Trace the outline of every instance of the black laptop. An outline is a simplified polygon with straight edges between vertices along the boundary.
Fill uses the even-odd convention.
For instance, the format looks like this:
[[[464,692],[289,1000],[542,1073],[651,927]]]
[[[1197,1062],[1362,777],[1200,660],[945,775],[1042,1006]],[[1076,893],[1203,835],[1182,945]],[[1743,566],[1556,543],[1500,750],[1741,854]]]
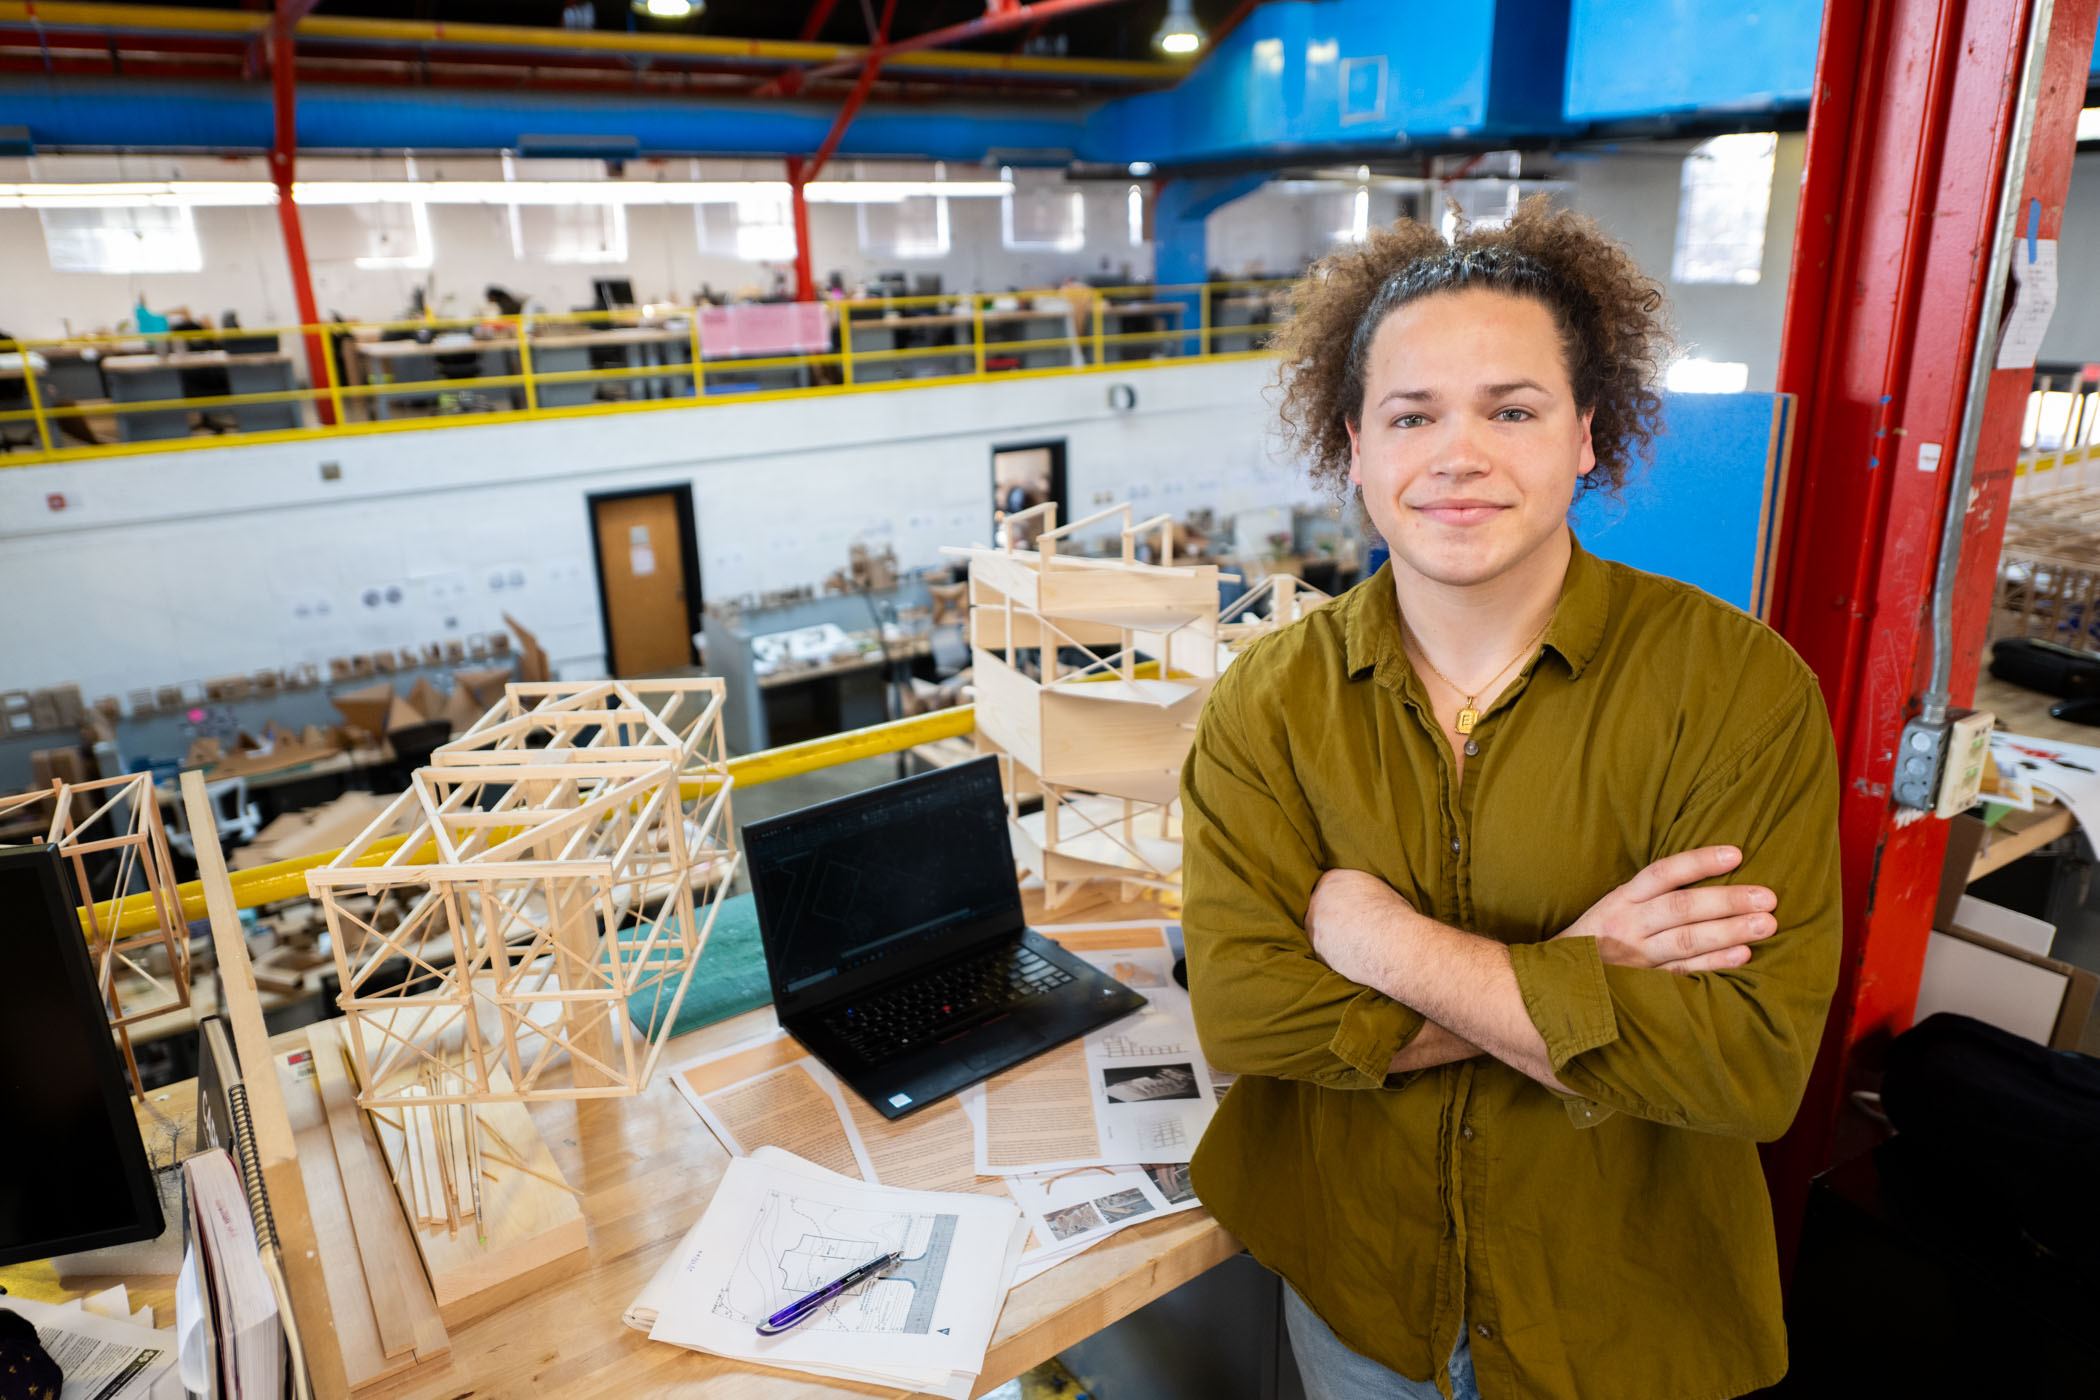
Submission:
[[[776,1012],[786,1029],[883,1115],[892,1120],[1144,1006],[1145,999],[1024,926],[997,759],[988,757],[902,780],[742,828]]]

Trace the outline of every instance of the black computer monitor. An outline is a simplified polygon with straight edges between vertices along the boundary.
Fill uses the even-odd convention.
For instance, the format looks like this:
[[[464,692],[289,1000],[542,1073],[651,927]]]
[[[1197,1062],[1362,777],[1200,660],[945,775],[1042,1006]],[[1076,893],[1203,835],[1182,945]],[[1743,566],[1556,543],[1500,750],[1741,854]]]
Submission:
[[[594,279],[593,286],[598,310],[611,310],[635,305],[635,298],[630,278],[601,278]]]
[[[939,296],[943,290],[942,276],[937,273],[915,275],[913,279],[913,294],[920,296]]]
[[[0,1174],[0,1265],[158,1237],[164,1228],[162,1212],[78,916],[77,899],[54,846],[0,847],[0,1124],[6,1125],[7,1166]]]

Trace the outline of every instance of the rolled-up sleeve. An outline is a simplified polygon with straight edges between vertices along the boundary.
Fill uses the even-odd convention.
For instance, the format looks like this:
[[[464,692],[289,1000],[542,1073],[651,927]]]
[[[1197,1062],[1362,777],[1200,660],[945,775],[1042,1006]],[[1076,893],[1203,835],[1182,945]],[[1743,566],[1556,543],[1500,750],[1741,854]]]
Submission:
[[[1804,1091],[1837,979],[1842,927],[1837,821],[1838,779],[1829,726],[1817,687],[1807,678],[1696,785],[1664,835],[1658,856],[1710,845],[1736,845],[1744,853],[1740,866],[1718,883],[1763,885],[1775,891],[1777,932],[1753,946],[1751,960],[1740,968],[1687,975],[1606,965],[1593,938],[1562,938],[1510,948],[1526,1010],[1545,1042],[1555,1074],[1568,1089],[1607,1107],[1665,1124],[1760,1140],[1775,1140],[1789,1127]]]
[[[1331,970],[1315,956],[1302,922],[1321,870],[1310,815],[1287,760],[1273,754],[1266,761],[1245,742],[1233,701],[1237,689],[1228,670],[1204,712],[1182,774],[1184,857],[1183,925],[1192,1002],[1203,1053],[1224,1072],[1301,1080],[1344,1089],[1398,1088],[1414,1076],[1387,1076],[1387,1065],[1424,1025],[1420,1014]]]

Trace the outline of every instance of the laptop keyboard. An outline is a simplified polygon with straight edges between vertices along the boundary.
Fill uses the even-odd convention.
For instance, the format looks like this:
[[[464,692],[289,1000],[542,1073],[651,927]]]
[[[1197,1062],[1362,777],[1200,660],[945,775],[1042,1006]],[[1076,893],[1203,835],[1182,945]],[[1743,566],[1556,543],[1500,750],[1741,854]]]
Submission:
[[[1016,941],[993,949],[984,955],[942,967],[924,976],[830,1013],[825,1019],[827,1028],[871,1066],[889,1062],[912,1050],[949,1039],[994,1019],[1015,1004],[1072,982],[1073,975]]]

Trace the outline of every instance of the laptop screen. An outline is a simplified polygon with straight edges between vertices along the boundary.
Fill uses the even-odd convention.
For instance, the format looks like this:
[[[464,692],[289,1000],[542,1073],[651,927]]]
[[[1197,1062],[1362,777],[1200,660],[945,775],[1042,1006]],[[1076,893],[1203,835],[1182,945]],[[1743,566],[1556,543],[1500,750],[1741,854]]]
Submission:
[[[783,1010],[851,993],[896,971],[895,958],[936,959],[991,935],[1021,928],[1020,904],[997,759],[989,757],[906,779],[742,828],[775,1003]]]

